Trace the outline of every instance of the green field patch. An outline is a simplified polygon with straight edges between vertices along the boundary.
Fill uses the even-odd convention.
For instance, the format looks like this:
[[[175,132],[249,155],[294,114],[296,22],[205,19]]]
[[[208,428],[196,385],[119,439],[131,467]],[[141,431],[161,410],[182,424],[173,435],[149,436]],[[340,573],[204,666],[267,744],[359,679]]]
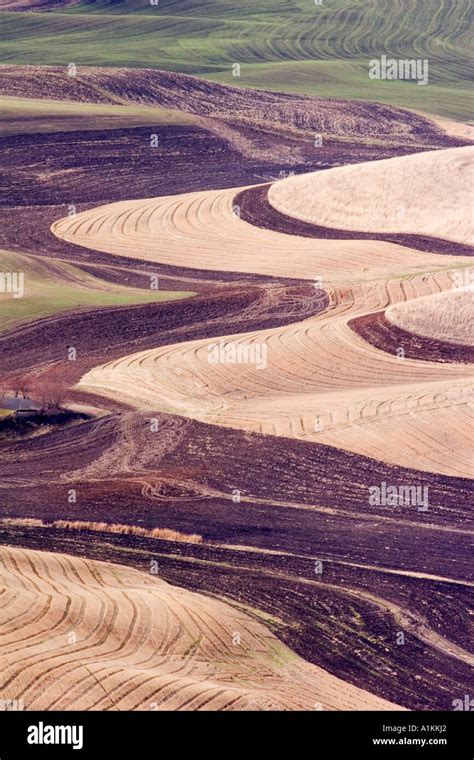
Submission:
[[[94,3],[84,2],[53,12],[2,13],[3,41],[0,45],[0,61],[10,64],[58,65],[119,66],[155,68],[206,77],[241,85],[330,97],[346,97],[385,102],[460,120],[472,117],[471,93],[470,0],[441,3],[437,0],[405,0],[402,4],[388,0],[333,0],[316,5],[309,0],[262,0],[257,5],[244,0],[212,0],[212,14],[201,0],[162,0],[155,7],[138,0],[118,2],[100,0]],[[422,87],[413,82],[370,80],[367,73],[369,60],[384,55],[398,59],[429,59],[429,85]],[[241,78],[231,76],[233,63],[241,64]]]
[[[40,100],[8,96],[0,96],[0,129],[3,134],[60,132],[128,128],[151,125],[192,125],[195,120],[192,115],[176,110],[142,105],[114,105],[64,101]]]
[[[282,91],[324,98],[375,101],[392,106],[408,108],[430,115],[439,116],[469,124],[473,123],[474,103],[474,91],[470,83],[464,80],[451,84],[440,82],[430,83],[426,86],[418,86],[416,82],[371,80],[368,75],[368,61],[305,61],[241,65],[240,77],[233,77],[231,68],[223,72],[206,74],[206,78],[222,84],[260,89],[271,91]]]
[[[58,313],[79,310],[177,300],[194,296],[195,292],[185,291],[147,290],[113,284],[89,274],[69,263],[5,251],[0,251],[0,273],[22,273],[24,282],[24,295],[15,298],[11,292],[0,292],[0,332],[10,330],[30,321],[52,316]]]

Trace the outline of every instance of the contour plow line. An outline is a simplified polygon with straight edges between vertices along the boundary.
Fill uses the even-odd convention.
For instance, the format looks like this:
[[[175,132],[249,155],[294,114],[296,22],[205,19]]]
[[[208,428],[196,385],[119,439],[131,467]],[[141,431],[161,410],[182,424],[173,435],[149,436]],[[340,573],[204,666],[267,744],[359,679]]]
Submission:
[[[195,340],[140,352],[92,369],[80,379],[79,389],[123,400],[137,409],[162,411],[222,426],[325,443],[389,463],[456,476],[472,476],[472,452],[469,441],[473,373],[468,362],[454,361],[441,362],[405,357],[403,342],[387,351],[370,343],[349,324],[355,318],[384,312],[394,305],[413,302],[420,297],[452,292],[461,275],[465,275],[471,260],[469,256],[431,253],[380,240],[311,238],[258,227],[239,218],[239,208],[234,205],[237,189],[110,204],[54,223],[51,230],[66,240],[103,251],[186,267],[309,279],[328,293],[330,302],[326,312],[286,326],[206,340]],[[443,173],[452,152],[462,168],[465,160],[458,149],[431,154],[431,163],[439,161]],[[393,166],[401,158],[372,164]],[[298,176],[274,185],[297,182]],[[339,170],[316,173],[314,179]]]
[[[459,476],[469,476],[472,472],[472,452],[468,446],[473,386],[471,368],[464,364],[441,364],[397,357],[373,347],[348,327],[348,323],[359,310],[353,298],[351,306],[337,300],[338,293],[333,293],[333,307],[324,315],[283,327],[207,340],[191,341],[141,352],[95,368],[82,377],[78,387],[86,391],[121,399],[138,409],[168,412],[210,423],[257,432],[293,437],[328,444],[394,464]],[[427,278],[416,278],[411,284],[415,292],[430,293],[445,282],[445,274]],[[388,292],[384,286],[375,289],[374,310],[378,310]],[[402,289],[391,287],[392,304],[403,297]],[[213,356],[224,358],[235,356],[236,363],[214,363]],[[237,363],[239,357],[254,356],[260,363]]]
[[[217,271],[269,275],[278,277],[343,282],[413,274],[469,264],[469,257],[423,253],[404,246],[377,240],[341,240],[304,238],[257,227],[239,218],[239,207],[235,205],[235,197],[245,188],[233,188],[224,190],[197,192],[157,198],[117,202],[89,210],[54,222],[50,230],[58,237],[77,245],[112,254],[174,266]]]
[[[295,655],[260,623],[224,602],[172,586],[155,576],[119,565],[83,559],[62,554],[3,547],[0,551],[0,574],[2,591],[9,599],[9,615],[2,620],[0,652],[2,693],[6,699],[22,700],[27,710],[265,710],[272,709],[387,710],[404,709],[335,677]]]

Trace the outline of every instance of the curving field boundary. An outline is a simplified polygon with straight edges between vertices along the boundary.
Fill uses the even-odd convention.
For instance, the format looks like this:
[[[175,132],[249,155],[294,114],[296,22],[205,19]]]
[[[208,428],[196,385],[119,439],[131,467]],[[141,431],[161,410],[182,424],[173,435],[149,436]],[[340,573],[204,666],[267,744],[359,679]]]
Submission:
[[[0,547],[0,565],[3,586],[2,606],[7,605],[7,614],[2,617],[0,653],[1,670],[0,689],[3,699],[22,700],[27,710],[266,710],[270,709],[393,710],[402,708],[337,678],[296,656],[259,622],[222,601],[169,585],[158,577],[123,566],[52,553],[6,547]]]
[[[368,232],[361,232],[331,228],[295,218],[284,213],[271,204],[268,197],[268,193],[272,185],[268,184],[247,188],[235,195],[234,204],[240,209],[240,218],[257,227],[291,235],[303,237],[330,240],[353,240],[382,241],[410,248],[418,251],[457,256],[474,256],[474,246],[464,244],[423,235]]]
[[[384,311],[358,317],[348,322],[348,326],[358,335],[375,347],[396,356],[398,351],[402,348],[405,357],[419,360],[446,363],[459,363],[468,364],[474,362],[474,347],[466,346],[421,336],[399,327],[387,319]]]
[[[281,327],[221,336],[220,340],[204,339],[162,346],[113,360],[87,372],[78,383],[79,390],[121,399],[134,408],[176,414],[216,425],[328,444],[389,463],[463,477],[472,474],[472,457],[466,436],[470,422],[471,371],[468,365],[398,357],[369,344],[348,325],[351,320],[383,311],[390,305],[453,289],[452,271],[471,262],[468,256],[428,253],[381,240],[332,240],[308,238],[254,226],[240,217],[235,190],[223,190],[109,204],[54,223],[53,232],[64,240],[97,250],[183,266],[222,271],[240,271],[284,277],[299,277],[325,289],[330,300],[327,312]],[[223,342],[231,351],[265,350],[266,367],[209,362],[210,345]],[[432,410],[438,409],[436,422]]]

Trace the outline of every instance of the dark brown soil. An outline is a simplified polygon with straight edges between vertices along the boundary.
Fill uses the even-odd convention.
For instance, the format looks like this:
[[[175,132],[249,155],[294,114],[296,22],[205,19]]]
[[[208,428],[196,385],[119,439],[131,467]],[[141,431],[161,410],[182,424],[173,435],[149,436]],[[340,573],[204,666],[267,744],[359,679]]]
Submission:
[[[43,529],[9,528],[6,534],[0,525],[0,543],[56,551],[128,565],[149,573],[151,560],[157,561],[161,577],[176,585],[248,606],[272,616],[266,622],[282,640],[303,657],[352,683],[412,709],[433,710],[451,710],[453,695],[468,693],[471,677],[469,666],[442,649],[434,649],[419,638],[415,630],[423,625],[465,649],[468,624],[466,605],[473,591],[460,584],[393,575],[381,569],[351,567],[332,557],[332,548],[327,547],[317,556],[323,559],[323,573],[317,577],[314,572],[314,558],[310,556],[276,555],[233,550],[213,545],[194,546],[161,541],[94,533]],[[364,598],[364,592],[402,608],[412,622],[413,632],[405,631],[405,645],[396,645],[396,637],[402,626],[390,612]],[[437,534],[430,536],[436,542]]]
[[[234,431],[166,415],[117,414],[30,440],[27,449],[12,441],[0,444],[3,467],[2,517],[40,517],[47,522],[58,519],[117,522],[148,527],[167,527],[203,535],[204,546],[197,546],[43,528],[10,527],[0,534],[0,542],[71,553],[131,565],[146,571],[152,559],[158,559],[161,575],[171,582],[206,593],[215,593],[264,611],[284,622],[276,632],[305,658],[356,684],[413,709],[448,709],[453,693],[468,688],[470,675],[466,662],[447,653],[448,642],[439,649],[424,639],[435,634],[468,650],[468,608],[472,590],[465,583],[470,577],[471,557],[469,496],[471,481],[398,468],[325,446]],[[368,485],[384,481],[394,484],[419,484],[429,487],[429,511],[368,506]],[[101,475],[81,475],[82,469],[105,461]],[[395,642],[398,631],[405,630],[406,644],[398,647]],[[158,433],[150,432],[150,416],[158,420]],[[316,559],[323,560],[323,574],[315,574]],[[67,498],[72,487],[76,493],[75,504]],[[236,489],[241,493],[240,503],[231,499]]]
[[[470,256],[474,255],[474,247],[427,236],[417,235],[382,233],[358,232],[329,228],[298,220],[282,213],[273,207],[268,200],[268,192],[270,185],[263,185],[241,191],[236,196],[233,203],[240,208],[240,218],[261,228],[269,229],[288,234],[321,239],[362,240],[379,240],[393,243],[426,252],[454,255]]]
[[[451,709],[452,699],[469,692],[469,669],[463,654],[448,652],[452,645],[468,649],[471,549],[467,531],[473,520],[469,509],[471,481],[394,467],[327,446],[224,429],[158,413],[147,415],[128,411],[122,403],[81,393],[75,398],[107,408],[111,414],[32,438],[0,441],[0,518],[80,519],[169,528],[203,535],[205,544],[197,546],[135,538],[0,525],[0,542],[88,556],[146,569],[158,558],[161,576],[178,585],[225,597],[274,615],[276,632],[296,651],[340,677],[405,706],[422,709]],[[464,143],[448,138],[429,121],[401,109],[238,90],[162,72],[88,70],[72,81],[61,68],[7,67],[0,91],[8,94],[112,102],[123,99],[186,108],[201,119],[195,127],[160,127],[160,149],[149,148],[150,128],[0,137],[5,164],[0,180],[4,201],[0,209],[0,247],[69,261],[114,282],[149,287],[149,273],[159,274],[161,287],[200,292],[196,299],[54,316],[1,335],[1,376],[64,362],[68,345],[77,348],[77,362],[69,363],[71,383],[93,366],[144,349],[191,339],[255,330],[300,320],[326,309],[326,295],[305,283],[277,278],[187,270],[109,255],[65,243],[48,232],[52,222],[67,214],[69,203],[80,210],[111,201],[246,185],[279,177],[281,172],[300,172]],[[429,512],[404,507],[378,508],[368,506],[368,485],[382,483],[429,486]],[[280,225],[287,234],[305,234],[284,219],[270,219],[265,190],[241,195],[245,214],[259,226]],[[324,150],[313,147],[314,132],[325,132]],[[397,631],[406,630],[405,646],[395,645]],[[323,575],[314,574],[314,559],[323,559]],[[158,419],[158,433],[150,431],[150,416]],[[76,503],[67,500],[70,488],[77,490]],[[231,500],[237,488],[241,502]]]
[[[56,362],[66,369],[71,382],[79,379],[82,374],[97,365],[137,351],[183,341],[249,331],[288,324],[322,312],[328,305],[328,295],[310,285],[286,286],[278,284],[267,288],[249,287],[216,292],[177,302],[168,302],[125,307],[103,308],[99,310],[57,315],[24,325],[0,336],[0,348],[2,355],[1,376],[11,375],[21,371],[28,371]],[[78,359],[74,362],[67,361],[67,350],[71,345],[76,349]]]
[[[446,363],[472,363],[474,359],[474,347],[462,345],[432,339],[414,334],[399,327],[388,320],[384,312],[380,312],[355,318],[348,322],[349,327],[360,336],[377,348],[395,355],[399,349],[403,348],[404,354],[407,358]]]
[[[76,77],[69,76],[65,66],[7,66],[2,67],[0,93],[14,96],[101,103],[138,103],[180,110],[208,119],[224,120],[232,127],[254,127],[270,133],[310,135],[313,143],[315,134],[322,134],[325,138],[346,141],[349,136],[353,146],[365,144],[373,147],[384,142],[398,148],[422,150],[466,144],[461,140],[450,137],[433,122],[427,118],[402,108],[364,101],[319,98],[226,86],[187,75],[150,69],[106,68],[79,66]]]

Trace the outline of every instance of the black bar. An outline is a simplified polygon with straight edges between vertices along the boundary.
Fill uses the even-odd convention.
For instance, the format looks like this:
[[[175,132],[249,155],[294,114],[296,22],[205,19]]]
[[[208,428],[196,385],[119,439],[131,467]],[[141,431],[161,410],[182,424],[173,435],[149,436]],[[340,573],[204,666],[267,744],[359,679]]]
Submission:
[[[189,712],[12,712],[0,712],[0,760],[19,760],[24,757],[79,758],[110,757],[115,753],[117,758],[139,758],[146,754],[154,759],[170,753],[182,755],[186,752],[215,754],[224,757],[240,752],[261,751],[267,759],[273,751],[281,755],[286,746],[292,751],[309,752],[312,758],[352,757],[437,759],[470,760],[474,757],[472,741],[473,725],[471,712],[278,712],[274,711],[260,712],[195,713]],[[50,736],[61,741],[62,735],[50,730],[50,726],[77,727],[76,734],[64,732],[64,737],[77,745],[76,751],[71,744],[30,744],[27,738],[48,740]]]

